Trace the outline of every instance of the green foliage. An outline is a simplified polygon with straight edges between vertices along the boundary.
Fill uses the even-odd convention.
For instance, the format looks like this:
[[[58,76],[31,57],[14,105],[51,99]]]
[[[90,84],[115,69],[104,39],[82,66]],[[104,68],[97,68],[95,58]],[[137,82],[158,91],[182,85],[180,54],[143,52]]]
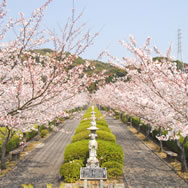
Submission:
[[[158,61],[162,63],[166,63],[166,61],[173,63],[175,63],[177,67],[177,69],[181,69],[182,71],[183,67],[187,66],[187,64],[183,62],[178,60],[174,61],[171,60],[166,57],[155,57],[154,56],[153,61]]]
[[[83,163],[81,161],[77,160],[67,163],[65,163],[61,166],[60,170],[60,174],[62,178],[63,177],[65,182],[72,183],[76,181],[80,178],[80,169],[83,165]]]
[[[107,170],[107,176],[109,179],[116,178],[123,175],[123,170],[118,168],[111,168]]]
[[[47,183],[46,188],[52,188],[52,184],[48,184]]]
[[[124,113],[121,119],[123,123],[127,123],[127,118],[125,113]]]
[[[120,145],[117,144],[112,142],[106,141],[98,140],[98,146],[97,155],[100,160],[100,164],[102,165],[103,163],[111,161],[115,161],[120,163],[123,164],[123,160],[124,156],[123,151]]]
[[[33,138],[33,137],[37,135],[38,132],[34,130],[33,130],[29,132],[26,132],[26,140],[28,141]]]
[[[97,139],[98,144],[97,157],[100,161],[100,165],[103,165],[105,162],[107,166],[112,164],[113,169],[109,175],[111,177],[116,176],[114,177],[120,176],[122,171],[123,157],[123,151],[120,145],[116,144],[116,139],[114,135],[113,135],[108,127],[108,125],[97,108],[95,106],[96,117],[99,119],[96,119],[96,126],[101,129],[96,132],[98,136]],[[74,175],[78,172],[69,172],[69,169],[74,168],[71,161],[78,160],[82,161],[83,164],[86,165],[87,160],[89,153],[88,149],[89,135],[90,131],[86,129],[91,126],[91,106],[84,115],[82,121],[81,119],[79,127],[76,130],[75,134],[72,138],[72,143],[67,146],[64,153],[64,158],[65,166],[62,166],[62,169],[67,168],[67,177],[66,179],[65,175],[61,175],[65,178],[65,183],[66,182],[74,182],[77,176],[78,175]],[[117,168],[121,168],[117,171],[115,169]],[[79,175],[80,170],[77,174]]]
[[[116,142],[116,140],[115,136],[111,133],[101,130],[98,130],[96,131],[97,135],[97,140],[104,140],[114,142]],[[77,134],[72,137],[72,142],[80,141],[81,140],[85,140],[89,139],[89,135],[90,131],[88,130],[86,130]]]
[[[138,127],[139,125],[139,118],[135,116],[133,116],[132,119],[132,125]]]
[[[169,140],[167,141],[163,141],[163,145],[169,149],[167,150],[170,150],[177,153],[180,153],[180,151],[179,147],[178,147],[176,142],[173,140]],[[147,133],[149,126],[145,124],[142,122],[141,121],[142,127],[141,125],[140,130],[143,134],[147,134]],[[132,119],[132,123],[135,128],[138,128],[139,124],[139,118],[135,116],[133,116]],[[159,135],[159,131],[157,130],[153,130],[151,135],[153,139],[155,139],[157,142],[156,136]],[[186,159],[188,159],[188,141],[187,141],[184,146]],[[180,137],[180,143],[184,142],[183,141],[183,137]],[[168,133],[165,131],[164,131],[161,133],[165,135]],[[124,117],[123,115],[122,122]]]
[[[21,141],[19,136],[15,135],[16,136],[13,136],[11,140],[9,140],[7,144],[6,151],[7,153],[13,150],[19,146],[20,141]]]
[[[8,142],[6,146],[6,153],[7,153],[13,150],[18,147],[21,141],[20,137],[15,133],[13,136]],[[0,155],[1,157],[1,152],[2,144],[4,140],[4,136],[2,135],[0,135]],[[2,132],[4,128],[1,128]]]
[[[116,168],[123,169],[123,165],[118,162],[114,161],[111,161],[103,163],[101,167],[104,168],[104,167],[108,169],[112,168]]]
[[[40,131],[40,137],[42,138],[48,135],[48,130],[46,129],[44,129]]]
[[[81,111],[83,110],[83,107],[78,107],[76,108],[75,108],[69,111],[71,113]]]
[[[53,53],[53,50],[48,48],[43,48],[45,49],[34,49],[33,52],[38,53],[42,55],[45,55],[47,53]]]
[[[86,130],[77,134],[72,137],[72,142],[71,140],[72,143],[75,142],[82,140],[88,140],[89,139],[89,135],[90,131],[88,130]]]
[[[88,128],[92,125],[88,124],[84,124],[86,125],[79,126],[75,131],[75,135],[86,130],[88,129],[86,128]],[[111,133],[111,131],[108,127],[98,124],[95,126],[101,130]]]
[[[38,125],[39,127],[39,132],[41,132],[43,130],[47,129],[47,127],[43,125]]]
[[[116,137],[111,133],[101,130],[97,130],[96,132],[98,136],[97,138],[97,142],[99,140],[109,141],[112,142],[116,142]]]
[[[65,150],[64,153],[64,161],[65,163],[78,159],[76,160],[81,160],[85,165],[86,163],[86,161],[89,155],[88,146],[88,140],[81,140],[83,141],[79,141],[68,145]]]
[[[21,188],[34,188],[34,186],[30,184],[28,185],[24,184],[20,185],[23,187]]]
[[[34,186],[30,184],[28,185],[24,184],[20,185],[23,187],[21,188],[34,188]],[[46,184],[46,188],[52,188],[52,184]]]
[[[112,142],[98,140],[98,147],[97,154],[100,161],[102,165],[104,162],[115,161],[120,163],[123,164],[123,152],[122,148],[118,145]],[[84,140],[76,142],[75,142],[67,146],[64,153],[64,162],[66,163],[78,159],[76,160],[80,160],[85,164],[88,157],[88,140]]]
[[[96,124],[98,125],[102,125],[106,127],[108,127],[108,126],[107,122],[103,119],[99,119],[101,120],[96,120]]]

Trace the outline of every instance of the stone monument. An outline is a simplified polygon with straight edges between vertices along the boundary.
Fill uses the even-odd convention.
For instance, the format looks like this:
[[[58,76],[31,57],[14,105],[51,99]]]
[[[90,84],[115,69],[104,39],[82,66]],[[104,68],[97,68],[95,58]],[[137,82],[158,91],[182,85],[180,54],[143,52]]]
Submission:
[[[89,157],[87,160],[87,162],[86,167],[81,168],[80,173],[80,179],[84,179],[84,188],[87,188],[87,180],[100,180],[100,188],[104,187],[103,186],[103,179],[107,179],[107,172],[106,168],[100,168],[99,166],[99,162],[97,158],[97,151],[98,145],[96,139],[97,135],[96,132],[98,129],[96,126],[96,119],[95,115],[94,106],[92,106],[91,119],[91,127],[88,128],[88,131],[89,129],[91,133],[89,135],[90,138],[88,146],[89,150]]]

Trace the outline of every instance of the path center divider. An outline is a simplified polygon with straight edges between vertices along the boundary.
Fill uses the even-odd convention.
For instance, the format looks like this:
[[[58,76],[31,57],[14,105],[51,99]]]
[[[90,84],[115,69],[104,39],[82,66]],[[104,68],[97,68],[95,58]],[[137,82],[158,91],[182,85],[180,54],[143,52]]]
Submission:
[[[92,109],[90,106],[83,116],[81,120],[79,125],[75,131],[75,134],[72,138],[71,144],[67,145],[67,146],[64,152],[64,162],[60,169],[60,174],[64,182],[68,183],[72,183],[77,181],[80,177],[80,168],[86,166],[87,160],[89,156],[88,144],[89,140],[89,135],[90,131],[86,129],[91,126],[90,121],[91,123],[91,113]],[[100,129],[96,131],[97,135],[98,148],[97,153],[97,158],[99,161],[101,167],[107,167],[108,179],[114,179],[122,177],[123,173],[123,158],[124,160],[123,150],[120,145],[116,144],[116,138],[109,128],[107,123],[100,111],[95,106],[96,126]]]

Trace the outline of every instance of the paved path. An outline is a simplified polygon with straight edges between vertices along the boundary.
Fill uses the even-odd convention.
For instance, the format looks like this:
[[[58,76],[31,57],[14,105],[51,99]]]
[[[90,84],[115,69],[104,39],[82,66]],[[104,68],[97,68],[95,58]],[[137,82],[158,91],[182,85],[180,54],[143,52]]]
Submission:
[[[67,144],[69,144],[74,133],[75,128],[79,125],[79,120],[66,120],[62,128],[57,132],[53,132],[51,136],[48,138],[29,154],[24,160],[20,161],[15,169],[2,178],[0,178],[0,188],[19,188],[21,184],[33,184],[37,188],[41,188],[46,187],[46,183],[52,183],[56,188],[59,183],[60,176],[59,175],[59,170],[61,165],[63,161],[63,153],[65,148]]]
[[[183,181],[179,176],[175,174],[175,172],[171,170],[171,168],[147,147],[131,132],[128,129],[126,125],[119,120],[115,120],[112,118],[107,116],[106,119],[112,131],[115,135],[118,143],[123,147],[124,153],[124,174],[126,187],[133,188],[188,188],[188,184]]]

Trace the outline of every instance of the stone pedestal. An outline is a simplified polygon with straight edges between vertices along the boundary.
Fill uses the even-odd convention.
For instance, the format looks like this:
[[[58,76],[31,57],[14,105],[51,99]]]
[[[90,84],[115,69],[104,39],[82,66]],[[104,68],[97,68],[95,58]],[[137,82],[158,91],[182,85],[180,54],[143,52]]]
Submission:
[[[99,165],[99,161],[97,158],[97,151],[98,145],[96,139],[97,135],[96,132],[98,129],[96,126],[96,119],[94,110],[94,106],[92,106],[91,119],[91,127],[88,128],[90,131],[89,137],[91,138],[88,145],[89,151],[89,157],[87,160],[87,162],[86,167],[81,168],[80,173],[80,179],[84,179],[84,188],[87,188],[87,180],[100,180],[100,187],[102,188],[103,186],[103,179],[107,179],[107,172],[106,168],[100,168]]]

